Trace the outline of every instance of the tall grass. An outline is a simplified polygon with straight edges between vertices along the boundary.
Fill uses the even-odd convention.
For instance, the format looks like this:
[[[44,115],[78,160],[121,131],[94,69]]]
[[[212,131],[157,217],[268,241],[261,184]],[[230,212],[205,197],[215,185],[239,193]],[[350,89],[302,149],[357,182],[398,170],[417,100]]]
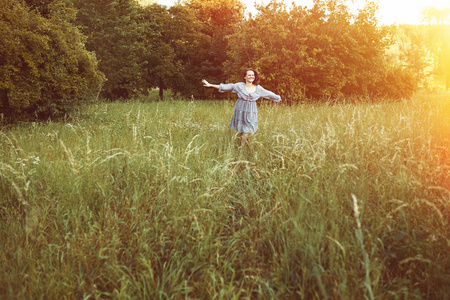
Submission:
[[[93,299],[97,298],[150,299],[449,299],[450,265],[449,198],[450,104],[449,94],[418,94],[411,100],[395,103],[363,103],[355,105],[303,105],[291,107],[262,103],[259,109],[259,131],[251,137],[249,148],[239,149],[234,133],[228,126],[234,102],[222,101],[188,101],[101,103],[86,106],[71,123],[35,123],[3,128],[0,132],[0,296],[7,299]]]

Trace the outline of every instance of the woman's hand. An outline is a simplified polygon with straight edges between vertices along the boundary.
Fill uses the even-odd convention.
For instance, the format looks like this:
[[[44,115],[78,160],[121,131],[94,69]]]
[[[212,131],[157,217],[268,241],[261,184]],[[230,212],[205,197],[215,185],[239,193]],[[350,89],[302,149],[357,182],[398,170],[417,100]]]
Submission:
[[[206,81],[207,80],[203,79],[202,82],[205,87],[211,87],[211,84]]]
[[[220,89],[220,85],[217,85],[211,84],[204,79],[203,78],[202,82],[205,88],[206,87],[210,87],[218,89]]]

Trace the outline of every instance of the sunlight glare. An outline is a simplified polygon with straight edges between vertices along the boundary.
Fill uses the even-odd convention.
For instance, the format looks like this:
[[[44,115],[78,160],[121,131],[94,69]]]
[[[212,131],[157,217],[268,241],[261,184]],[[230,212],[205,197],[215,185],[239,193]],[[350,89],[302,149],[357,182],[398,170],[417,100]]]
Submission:
[[[379,6],[378,15],[380,24],[387,25],[395,23],[400,24],[421,24],[421,11],[427,7],[434,7],[438,9],[450,8],[450,0],[378,0]],[[247,6],[247,11],[253,14],[256,12],[254,5],[255,3],[262,4],[267,4],[271,0],[240,0]],[[356,10],[362,8],[365,4],[367,0],[347,0],[346,2],[350,8],[356,12]],[[293,2],[297,5],[311,7],[313,4],[313,0],[286,0],[284,1],[287,5]],[[158,3],[163,5],[170,6],[177,2],[176,0],[159,0]]]

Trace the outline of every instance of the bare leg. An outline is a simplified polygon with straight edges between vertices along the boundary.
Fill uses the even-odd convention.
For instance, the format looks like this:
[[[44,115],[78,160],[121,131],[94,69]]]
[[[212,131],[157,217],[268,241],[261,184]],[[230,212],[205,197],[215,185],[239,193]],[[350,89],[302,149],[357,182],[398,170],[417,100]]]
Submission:
[[[248,146],[248,143],[249,133],[241,133],[241,147]]]

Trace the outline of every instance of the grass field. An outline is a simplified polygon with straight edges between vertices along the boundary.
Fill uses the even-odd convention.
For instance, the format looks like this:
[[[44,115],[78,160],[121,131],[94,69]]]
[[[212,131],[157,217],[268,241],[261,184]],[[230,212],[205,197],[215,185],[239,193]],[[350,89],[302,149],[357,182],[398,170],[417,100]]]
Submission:
[[[450,94],[421,92],[404,102],[327,105],[304,104],[292,107],[261,102],[259,109],[259,131],[250,138],[250,148],[240,149],[228,124],[233,110],[234,101],[132,101],[124,103],[99,103],[84,107],[71,121],[21,124],[0,129],[0,294],[2,299],[325,299],[450,299],[450,173]]]

